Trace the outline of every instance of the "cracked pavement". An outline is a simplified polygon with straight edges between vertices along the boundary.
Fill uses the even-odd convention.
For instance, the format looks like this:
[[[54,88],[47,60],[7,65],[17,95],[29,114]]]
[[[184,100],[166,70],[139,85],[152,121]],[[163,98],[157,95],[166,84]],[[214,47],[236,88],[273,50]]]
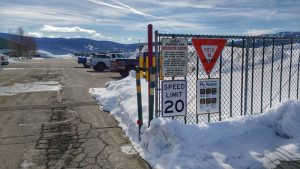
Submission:
[[[83,68],[71,59],[45,59],[43,60],[29,60],[24,63],[15,63],[5,66],[18,69],[4,70],[0,72],[0,86],[9,86],[15,83],[25,83],[41,81],[58,81],[64,87],[58,92],[46,92],[22,93],[11,96],[0,96],[0,158],[1,164],[0,168],[28,168],[37,169],[86,168],[90,169],[105,168],[109,169],[114,168],[127,169],[150,168],[148,164],[135,153],[131,153],[122,152],[120,147],[131,143],[125,136],[115,119],[106,112],[101,111],[98,106],[88,93],[88,89],[92,87],[104,87],[107,81],[116,80],[121,79],[119,74],[110,72],[96,73],[91,69],[87,69]]]

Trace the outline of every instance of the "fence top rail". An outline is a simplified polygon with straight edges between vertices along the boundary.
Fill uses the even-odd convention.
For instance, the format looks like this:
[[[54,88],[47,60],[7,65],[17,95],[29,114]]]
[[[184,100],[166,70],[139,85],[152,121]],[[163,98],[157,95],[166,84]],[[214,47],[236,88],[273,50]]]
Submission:
[[[216,34],[216,35],[194,34],[181,34],[163,33],[157,33],[157,35],[163,37],[161,36],[168,37],[179,37],[183,38],[188,37],[194,37],[199,38],[203,37],[210,38],[232,38],[245,39],[249,38],[262,39],[289,39],[300,40],[300,37],[285,37],[267,36],[252,36],[234,35],[220,35]]]

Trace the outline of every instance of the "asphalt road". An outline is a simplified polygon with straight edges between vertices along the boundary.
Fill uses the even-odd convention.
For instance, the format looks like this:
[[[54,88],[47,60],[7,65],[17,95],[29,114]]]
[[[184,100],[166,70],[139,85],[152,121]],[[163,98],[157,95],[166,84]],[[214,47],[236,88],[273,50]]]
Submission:
[[[10,96],[0,96],[0,168],[16,169],[30,168],[34,169],[43,168],[111,168],[130,169],[149,168],[146,162],[137,155],[135,151],[125,152],[119,147],[124,146],[130,147],[130,143],[113,117],[106,112],[101,111],[88,92],[89,88],[104,87],[107,81],[116,80],[121,78],[119,74],[107,72],[97,73],[90,69],[86,69],[79,65],[72,59],[45,59],[43,60],[28,60],[23,63],[13,63],[7,66],[4,66],[4,70],[0,71],[0,86],[10,86],[16,83],[24,83],[54,81],[58,81],[63,87],[60,91],[56,91],[21,93]]]

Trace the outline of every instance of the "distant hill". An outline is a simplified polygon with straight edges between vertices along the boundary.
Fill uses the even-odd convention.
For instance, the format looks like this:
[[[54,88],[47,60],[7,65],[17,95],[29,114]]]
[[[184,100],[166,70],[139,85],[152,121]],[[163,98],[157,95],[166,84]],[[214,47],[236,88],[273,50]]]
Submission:
[[[56,55],[60,55],[79,52],[95,52],[116,51],[131,52],[136,50],[139,46],[139,44],[122,44],[110,41],[98,41],[89,39],[81,38],[73,38],[69,39],[63,38],[33,38],[36,40],[38,49],[39,50],[47,51],[51,53]],[[0,38],[1,38],[9,40],[16,40],[18,36],[12,34],[0,33]]]
[[[98,41],[89,39],[81,38],[73,38],[69,39],[63,38],[35,38],[36,42],[37,42],[38,50],[41,50],[49,52],[56,55],[62,55],[71,53],[82,52],[95,52],[116,51],[131,52],[137,50],[135,49],[139,48],[139,44],[122,44],[110,41]],[[300,32],[278,32],[280,33],[262,35],[262,36],[275,37],[300,37]],[[7,40],[11,40],[18,39],[17,36],[12,34],[0,33],[0,38],[6,39]],[[239,46],[239,43],[234,44]],[[259,42],[257,44],[260,46]]]
[[[271,34],[267,34],[264,36],[279,37],[288,37],[286,38],[295,37],[300,38],[300,32],[278,32],[280,33]]]
[[[9,48],[9,41],[5,39],[0,39],[0,49],[4,49]]]

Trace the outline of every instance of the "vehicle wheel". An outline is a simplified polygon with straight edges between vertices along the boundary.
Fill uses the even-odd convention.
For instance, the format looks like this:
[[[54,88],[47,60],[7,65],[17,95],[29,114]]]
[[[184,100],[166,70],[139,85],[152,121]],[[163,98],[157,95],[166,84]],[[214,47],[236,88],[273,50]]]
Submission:
[[[122,77],[124,77],[128,76],[128,73],[125,71],[121,71],[123,72],[119,72]]]
[[[128,76],[130,71],[135,69],[133,68],[135,67],[128,67],[124,70],[126,71],[120,72],[121,75],[125,77],[126,76]]]
[[[97,71],[97,67],[95,66],[93,66],[93,68],[96,72]]]
[[[105,68],[105,64],[101,63],[98,63],[96,67],[97,69],[97,71],[103,72]]]
[[[86,63],[83,63],[83,65],[85,68],[89,68],[91,66],[86,65]]]

